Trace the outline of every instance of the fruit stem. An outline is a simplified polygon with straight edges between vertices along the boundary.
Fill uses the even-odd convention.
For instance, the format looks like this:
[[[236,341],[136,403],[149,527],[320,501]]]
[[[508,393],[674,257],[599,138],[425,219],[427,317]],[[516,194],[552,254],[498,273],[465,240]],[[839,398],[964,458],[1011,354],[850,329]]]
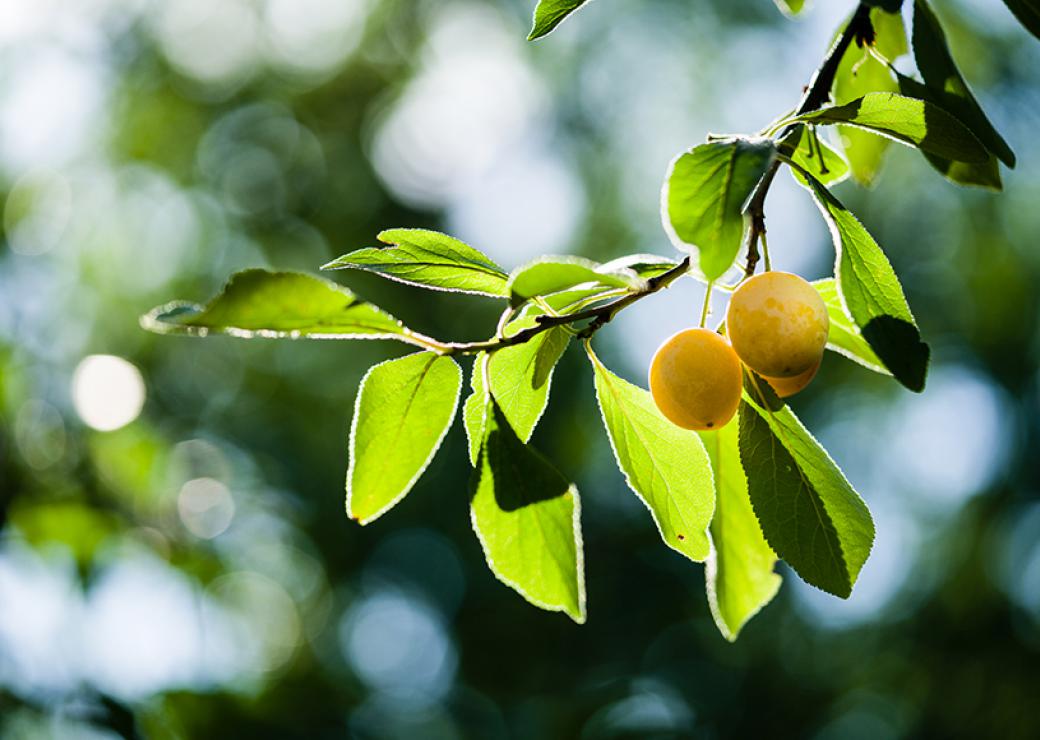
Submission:
[[[711,310],[711,301],[714,282],[710,280],[706,286],[704,299],[701,313],[699,327],[704,328]]]

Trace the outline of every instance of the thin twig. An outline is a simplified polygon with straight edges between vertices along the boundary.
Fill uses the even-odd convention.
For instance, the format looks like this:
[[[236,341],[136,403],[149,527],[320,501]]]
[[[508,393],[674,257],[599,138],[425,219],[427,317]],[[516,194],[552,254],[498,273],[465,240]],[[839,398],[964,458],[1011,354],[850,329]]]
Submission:
[[[542,314],[535,317],[536,325],[520,331],[510,336],[498,336],[490,340],[465,343],[445,343],[423,336],[425,346],[440,354],[452,356],[494,351],[526,342],[539,334],[555,327],[566,326],[591,319],[591,323],[578,333],[579,337],[586,338],[610,321],[621,310],[645,297],[665,288],[688,271],[690,266],[690,258],[686,257],[681,262],[664,273],[647,280],[644,287],[600,306],[569,314],[555,315]]]
[[[829,100],[835,77],[845,54],[854,41],[859,44],[873,41],[873,28],[870,18],[870,7],[864,2],[860,2],[848,23],[816,71],[795,112],[795,116],[820,108]],[[747,210],[750,220],[745,275],[745,279],[753,275],[760,258],[758,247],[759,240],[765,233],[764,202],[782,161],[777,158],[760,181],[748,204]],[[777,137],[781,140],[799,124],[790,124]]]

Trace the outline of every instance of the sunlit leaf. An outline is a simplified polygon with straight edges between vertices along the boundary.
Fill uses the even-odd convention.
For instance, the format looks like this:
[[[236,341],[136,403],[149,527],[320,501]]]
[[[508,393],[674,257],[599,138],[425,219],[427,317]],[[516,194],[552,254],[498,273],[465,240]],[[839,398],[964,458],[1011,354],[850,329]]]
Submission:
[[[488,364],[488,376],[491,392],[503,413],[520,439],[525,442],[530,438],[547,405],[554,368],[569,343],[570,335],[563,327],[554,327],[538,334],[526,342],[501,349],[489,355]],[[507,337],[535,325],[537,312],[531,312],[509,323],[504,333]]]
[[[431,461],[449,428],[455,415],[461,384],[461,370],[452,358],[429,352],[420,352],[376,365],[364,376],[357,396],[350,436],[350,461],[347,477],[347,512],[352,518],[365,525],[381,516],[405,496]]]
[[[437,232],[418,229],[394,229],[381,232],[378,238],[389,246],[361,249],[348,253],[325,265],[321,269],[338,269],[353,268],[366,270],[403,283],[439,290],[502,297],[507,296],[506,284],[508,276],[483,253],[454,238]]]
[[[401,322],[377,307],[360,299],[347,289],[334,283],[301,273],[279,272],[254,269],[234,274],[222,292],[205,305],[177,302],[158,307],[140,319],[143,327],[159,333],[204,336],[210,333],[222,333],[245,338],[261,337],[316,338],[326,339],[387,338],[427,346],[425,339],[406,328]]]
[[[716,140],[698,146],[676,157],[670,165],[662,191],[662,218],[665,228],[676,247],[697,255],[699,269],[707,280],[716,280],[732,266],[740,247],[744,228],[743,209],[753,190],[772,162],[776,152],[774,144],[766,139],[729,138]]]
[[[616,376],[606,368],[589,348],[588,354],[594,369],[597,399],[615,458],[629,485],[649,510],[665,544],[693,560],[702,562],[708,555],[710,547],[707,532],[714,506],[713,478],[708,458],[700,439],[695,433],[678,428],[662,415],[648,392]]]
[[[774,570],[777,558],[765,539],[751,504],[747,479],[740,459],[738,421],[734,420],[720,430],[699,433],[709,457],[714,476],[716,501],[710,528],[712,551],[706,563],[705,579],[708,601],[715,622],[724,637],[731,641],[735,640],[743,626],[775,596],[781,584],[781,578]]]
[[[825,184],[832,184],[844,181],[849,176],[849,165],[841,154],[824,140],[822,136],[813,137],[807,127],[797,127],[793,137],[797,137],[797,142],[790,156],[799,165],[810,172]],[[792,168],[791,173],[803,186],[809,187],[808,183],[797,169]]]
[[[492,401],[487,416],[487,432],[474,478],[471,505],[472,523],[491,569],[498,578],[533,604],[545,609],[564,612],[581,624],[585,619],[585,596],[583,550],[580,526],[580,502],[577,489],[538,453],[520,441],[496,404]]]
[[[578,257],[544,257],[517,268],[510,276],[507,287],[511,305],[517,306],[534,297],[548,295],[586,284],[590,287],[609,288],[640,288],[643,284],[642,279],[633,271],[627,268],[608,269],[592,261]]]
[[[819,124],[843,124],[871,131],[932,154],[957,161],[976,163],[986,162],[988,151],[970,130],[943,109],[929,102],[893,93],[869,93],[863,97],[843,105],[828,107],[799,116],[795,120]]]
[[[588,0],[539,0],[534,12],[533,26],[528,37],[530,41],[544,36],[551,32],[570,14],[586,2]]]
[[[741,461],[747,478],[750,499],[765,538],[774,552],[787,562],[805,582],[839,597],[848,597],[873,544],[874,526],[868,509],[833,461],[786,405],[770,411],[761,399],[753,399],[747,391],[739,413],[739,444]]]
[[[836,282],[832,277],[811,283],[825,301],[828,311],[830,323],[827,348],[840,354],[875,372],[887,375],[891,374],[876,355],[842,305]]]
[[[481,448],[484,442],[486,427],[486,415],[490,400],[485,381],[487,357],[486,353],[479,353],[474,360],[470,382],[471,392],[464,403],[462,416],[468,443],[468,452],[471,465],[476,466]]]
[[[842,301],[848,313],[875,354],[898,381],[911,390],[920,391],[924,388],[930,353],[928,345],[921,341],[920,334],[897,277],[885,254],[859,221],[819,182],[810,177],[815,201],[829,226],[836,249],[835,273]]]
[[[785,15],[792,16],[798,15],[806,6],[806,0],[775,0],[775,4]]]

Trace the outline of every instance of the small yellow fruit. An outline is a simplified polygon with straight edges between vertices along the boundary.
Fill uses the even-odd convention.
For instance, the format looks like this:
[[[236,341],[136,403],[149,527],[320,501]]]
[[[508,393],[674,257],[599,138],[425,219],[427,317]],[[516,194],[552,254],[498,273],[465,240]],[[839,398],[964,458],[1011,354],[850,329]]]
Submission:
[[[819,361],[808,370],[797,376],[789,378],[781,378],[761,376],[772,388],[779,398],[787,398],[796,394],[808,386],[815,376],[820,366]]]
[[[727,312],[726,331],[736,353],[745,364],[760,375],[771,378],[791,378],[802,375],[819,363],[826,346],[829,328],[829,318],[826,305],[812,285],[799,276],[790,273],[770,271],[753,277],[742,284],[732,295]]]
[[[739,359],[727,340],[715,332],[702,328],[682,330],[666,340],[654,355],[649,372],[650,391],[658,408],[664,416],[679,427],[692,430],[708,430],[722,428],[735,414],[741,398],[742,384],[742,373]]]

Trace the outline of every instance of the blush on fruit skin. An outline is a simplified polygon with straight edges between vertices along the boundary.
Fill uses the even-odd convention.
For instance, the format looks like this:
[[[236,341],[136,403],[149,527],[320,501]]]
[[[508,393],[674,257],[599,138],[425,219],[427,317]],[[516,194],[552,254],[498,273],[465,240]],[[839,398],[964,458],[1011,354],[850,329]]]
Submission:
[[[801,374],[790,378],[781,378],[761,376],[772,388],[779,398],[787,398],[796,394],[808,386],[815,376],[822,362],[818,362],[808,370]]]
[[[652,396],[660,412],[674,424],[685,429],[703,431],[722,428],[735,414],[741,398],[742,374],[739,358],[725,338],[707,329],[695,328],[681,331],[666,340],[654,354],[649,373],[649,385]]]
[[[829,317],[825,303],[813,286],[799,276],[790,273],[771,271],[754,276],[742,284],[731,297],[726,318],[726,330],[735,351],[744,363],[760,375],[771,378],[793,378],[804,374],[820,361],[826,346],[829,330]]]

